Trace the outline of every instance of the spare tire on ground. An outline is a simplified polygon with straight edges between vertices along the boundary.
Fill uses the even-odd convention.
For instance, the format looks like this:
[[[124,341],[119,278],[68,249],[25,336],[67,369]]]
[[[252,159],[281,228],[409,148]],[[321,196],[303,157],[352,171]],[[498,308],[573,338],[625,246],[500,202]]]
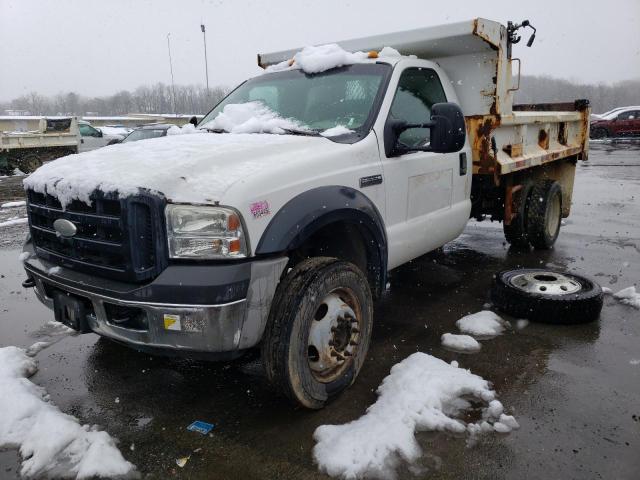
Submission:
[[[496,308],[516,318],[524,318],[539,322],[562,324],[572,324],[592,322],[598,318],[603,304],[603,293],[601,288],[597,283],[578,275],[544,269],[519,269],[504,271],[497,274],[492,285],[491,294],[492,301]]]

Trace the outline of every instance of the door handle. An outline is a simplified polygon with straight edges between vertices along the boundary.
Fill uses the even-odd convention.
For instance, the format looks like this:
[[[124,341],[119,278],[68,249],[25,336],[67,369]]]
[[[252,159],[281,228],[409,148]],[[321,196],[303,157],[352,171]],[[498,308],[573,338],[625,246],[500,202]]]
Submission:
[[[462,176],[467,174],[467,157],[466,152],[461,152],[459,155],[459,175]]]

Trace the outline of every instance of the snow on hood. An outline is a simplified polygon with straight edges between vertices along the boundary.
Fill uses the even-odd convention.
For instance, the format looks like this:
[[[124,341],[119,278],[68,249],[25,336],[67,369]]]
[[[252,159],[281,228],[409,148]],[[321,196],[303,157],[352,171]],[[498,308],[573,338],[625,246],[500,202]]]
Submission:
[[[352,64],[363,63],[370,61],[369,53],[360,51],[354,52],[349,52],[345,50],[337,44],[326,44],[318,46],[307,46],[295,54],[292,60],[288,60],[270,66],[265,69],[265,73],[294,69],[301,69],[306,73],[310,74],[323,72],[330,69]],[[390,57],[399,57],[402,55],[398,51],[390,47],[385,47],[373,58]]]
[[[114,145],[77,155],[70,155],[46,164],[38,169],[24,181],[25,188],[57,196],[64,208],[76,198],[90,204],[90,195],[96,190],[107,192],[117,192],[121,198],[137,194],[140,188],[163,194],[168,198],[177,201],[203,203],[219,200],[232,185],[277,163],[281,167],[284,163],[300,161],[304,156],[293,153],[317,147],[319,142],[331,143],[322,137],[304,137],[288,135],[199,133],[192,135],[173,135],[141,141]]]
[[[220,129],[232,133],[268,133],[281,134],[285,132],[285,129],[294,130],[306,130],[307,128],[294,119],[287,119],[280,116],[262,103],[257,101],[238,104],[228,104],[223,109],[214,119],[206,123],[201,127],[212,129]]]

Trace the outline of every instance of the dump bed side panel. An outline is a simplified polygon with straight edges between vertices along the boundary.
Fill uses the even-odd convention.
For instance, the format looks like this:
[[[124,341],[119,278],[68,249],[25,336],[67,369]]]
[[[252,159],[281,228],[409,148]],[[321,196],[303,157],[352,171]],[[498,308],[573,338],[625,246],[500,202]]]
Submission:
[[[500,176],[538,166],[561,159],[571,157],[584,160],[588,158],[589,107],[588,102],[580,100],[570,104],[548,104],[521,106],[515,106],[511,115],[467,116],[467,127],[472,147],[473,173]],[[560,108],[566,111],[553,111]]]

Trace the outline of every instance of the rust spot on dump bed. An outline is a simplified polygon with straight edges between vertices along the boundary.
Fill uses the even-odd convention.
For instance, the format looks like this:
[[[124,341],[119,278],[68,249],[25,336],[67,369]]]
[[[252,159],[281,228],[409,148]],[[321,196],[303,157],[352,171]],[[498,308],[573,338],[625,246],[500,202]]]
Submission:
[[[539,129],[538,140],[538,144],[542,149],[547,150],[548,150],[549,146],[549,136],[546,130],[542,129],[540,131]]]
[[[500,116],[496,115],[488,116],[476,115],[466,117],[469,137],[473,139],[472,150],[474,173],[479,174],[494,174],[496,167],[496,156],[497,152],[494,151],[492,143],[492,131],[500,125]]]

